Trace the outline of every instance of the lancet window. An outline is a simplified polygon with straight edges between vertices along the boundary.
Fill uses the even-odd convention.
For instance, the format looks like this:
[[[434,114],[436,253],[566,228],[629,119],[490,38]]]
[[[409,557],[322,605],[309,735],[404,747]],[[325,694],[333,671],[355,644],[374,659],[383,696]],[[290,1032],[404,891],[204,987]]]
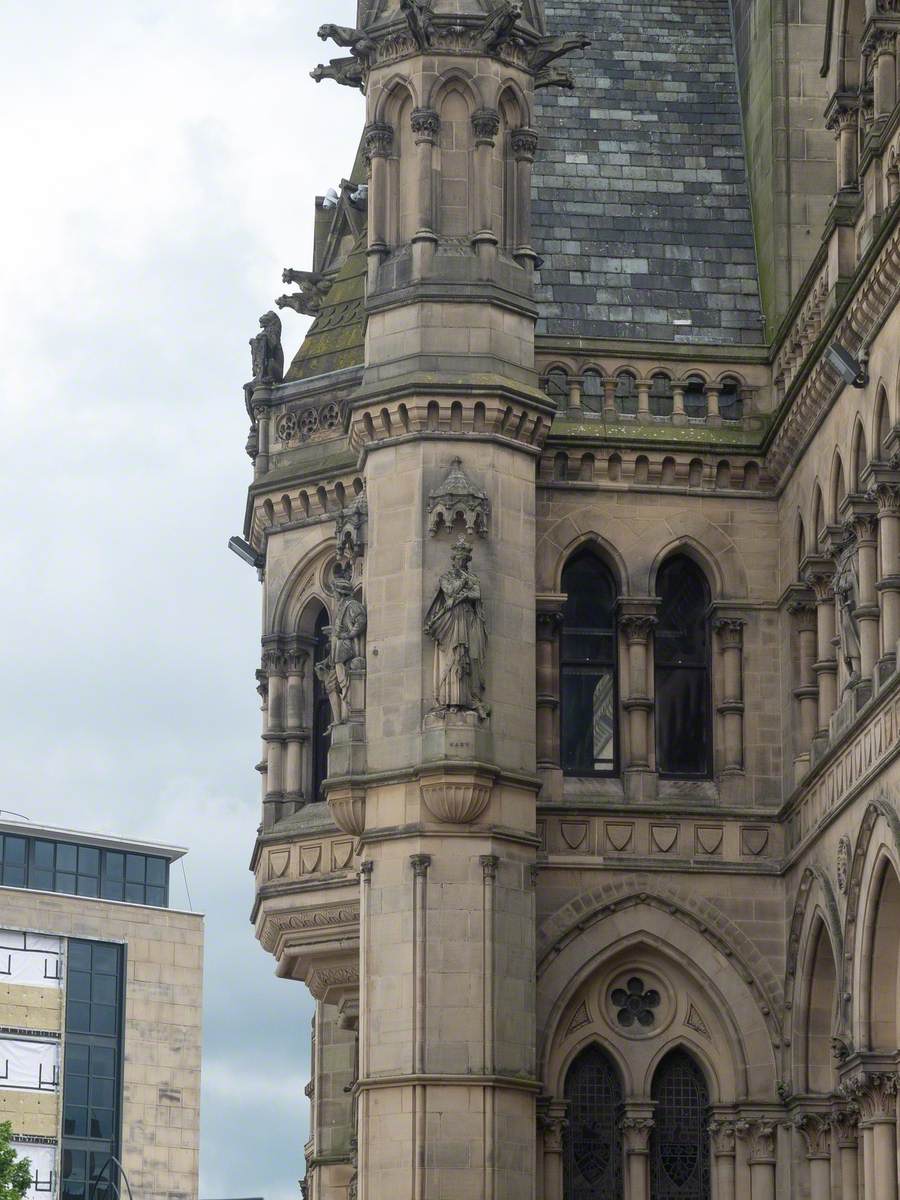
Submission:
[[[564,606],[560,658],[561,694],[561,745],[563,770],[569,775],[588,775],[610,773],[615,770],[617,757],[617,735],[616,624],[615,615],[616,587],[610,571],[589,549],[579,553],[566,565],[561,585],[568,598]]]
[[[708,1121],[709,1092],[702,1072],[691,1056],[683,1050],[673,1050],[661,1061],[653,1080],[654,1121],[650,1146],[651,1200],[710,1200],[711,1193]]]
[[[564,1163],[566,1200],[623,1200],[623,1157],[622,1138],[618,1123],[620,1107],[624,1099],[623,1087],[616,1068],[607,1055],[597,1046],[590,1046],[579,1054],[568,1071],[565,1084],[565,1095],[568,1105]]]
[[[671,777],[706,778],[711,774],[711,725],[709,612],[710,596],[706,579],[697,565],[685,555],[676,555],[665,562],[658,572],[657,593],[660,599],[655,642],[655,675],[657,758],[660,773]]]

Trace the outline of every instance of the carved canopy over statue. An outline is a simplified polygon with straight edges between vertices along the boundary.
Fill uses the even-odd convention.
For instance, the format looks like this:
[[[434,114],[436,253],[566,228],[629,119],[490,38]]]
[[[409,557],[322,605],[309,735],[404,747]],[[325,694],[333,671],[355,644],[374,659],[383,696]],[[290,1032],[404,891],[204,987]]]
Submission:
[[[284,366],[284,356],[281,344],[281,335],[282,329],[281,320],[275,312],[269,311],[259,318],[260,331],[249,342],[251,348],[253,383],[277,383],[282,381]]]
[[[435,641],[434,674],[434,702],[437,709],[474,711],[482,721],[490,712],[484,704],[485,681],[484,668],[487,645],[487,634],[479,578],[470,568],[472,549],[461,537],[452,550],[452,567],[440,577],[438,589],[426,615],[425,632]]]
[[[367,624],[367,614],[365,606],[353,597],[353,583],[347,574],[335,573],[333,585],[337,603],[333,623],[324,630],[329,639],[329,652],[326,658],[315,665],[315,670],[325,689],[331,706],[333,725],[344,724],[350,719],[350,695],[351,671],[365,671],[364,637]]]
[[[856,615],[856,610],[859,604],[859,589],[858,572],[855,543],[850,543],[842,551],[838,560],[833,586],[838,608],[838,630],[841,657],[847,671],[847,686],[855,684],[861,677],[861,657],[859,633]]]

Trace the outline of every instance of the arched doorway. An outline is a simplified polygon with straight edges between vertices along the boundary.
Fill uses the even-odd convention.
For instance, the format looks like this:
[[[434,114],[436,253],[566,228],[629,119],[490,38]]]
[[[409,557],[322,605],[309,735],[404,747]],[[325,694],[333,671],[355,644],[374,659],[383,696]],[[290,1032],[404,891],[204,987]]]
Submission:
[[[623,1154],[621,1133],[618,1126],[619,1108],[624,1098],[623,1086],[618,1071],[609,1057],[597,1045],[591,1045],[577,1056],[566,1075],[564,1094],[568,1104],[568,1127],[566,1132],[564,1163],[566,1200],[623,1200]]]
[[[709,1090],[703,1073],[693,1057],[682,1049],[675,1049],[662,1059],[653,1078],[651,1095],[655,1105],[650,1147],[650,1200],[711,1200],[710,1152],[708,1126]]]

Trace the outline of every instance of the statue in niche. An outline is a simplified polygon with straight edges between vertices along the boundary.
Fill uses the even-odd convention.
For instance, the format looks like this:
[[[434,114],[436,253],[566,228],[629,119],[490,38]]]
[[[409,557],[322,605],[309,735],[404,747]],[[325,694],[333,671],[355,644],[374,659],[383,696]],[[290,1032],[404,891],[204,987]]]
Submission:
[[[482,721],[490,714],[483,701],[485,689],[484,666],[487,644],[487,634],[479,578],[470,568],[473,548],[461,537],[452,549],[452,566],[440,578],[437,592],[426,614],[424,630],[435,642],[434,673],[434,702],[437,709],[474,711]]]
[[[352,580],[349,575],[335,570],[333,586],[337,602],[333,624],[325,627],[324,632],[329,638],[329,652],[326,658],[315,665],[315,670],[326,691],[332,711],[332,724],[345,724],[350,718],[351,702],[351,673],[365,671],[364,637],[367,624],[367,612],[365,606],[354,597]]]
[[[859,604],[859,586],[855,547],[851,542],[839,555],[833,586],[838,608],[837,616],[840,653],[848,675],[846,688],[858,682],[861,676],[861,657],[859,633],[856,611]]]
[[[260,331],[250,341],[253,377],[253,383],[278,383],[282,381],[284,366],[284,356],[281,341],[282,323],[276,312],[269,311],[259,318]]]

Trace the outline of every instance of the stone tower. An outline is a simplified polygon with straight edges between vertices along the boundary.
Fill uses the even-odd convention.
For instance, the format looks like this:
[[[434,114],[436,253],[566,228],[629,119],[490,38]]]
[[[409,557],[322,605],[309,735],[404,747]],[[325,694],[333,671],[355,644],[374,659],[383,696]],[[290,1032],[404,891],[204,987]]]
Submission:
[[[301,679],[315,670],[332,702],[328,773],[322,789],[335,824],[352,837],[359,874],[358,933],[327,953],[331,977],[345,961],[352,986],[320,985],[320,998],[342,1004],[343,1022],[358,1028],[358,1196],[522,1197],[530,1187],[535,1151],[534,901],[535,821],[535,467],[554,409],[535,376],[533,273],[536,257],[530,241],[535,76],[548,85],[566,79],[547,65],[585,39],[546,39],[539,5],[475,0],[368,0],[359,4],[358,28],[323,26],[319,33],[351,51],[314,74],[365,88],[367,119],[362,143],[368,166],[364,373],[346,406],[347,439],[365,489],[356,504],[360,539],[343,513],[323,581],[338,599],[326,665],[316,664],[314,646],[268,634],[273,649],[263,672],[267,703],[266,803],[274,829],[261,842],[290,832],[290,809],[309,798],[301,779]],[[350,598],[355,585],[364,601],[355,645],[340,641],[340,595]],[[283,566],[270,537],[265,586],[269,595],[300,558],[297,545],[285,546]],[[274,948],[284,972],[309,977],[310,957]],[[258,426],[269,418],[266,380],[248,390]],[[323,282],[284,273],[309,287]]]

